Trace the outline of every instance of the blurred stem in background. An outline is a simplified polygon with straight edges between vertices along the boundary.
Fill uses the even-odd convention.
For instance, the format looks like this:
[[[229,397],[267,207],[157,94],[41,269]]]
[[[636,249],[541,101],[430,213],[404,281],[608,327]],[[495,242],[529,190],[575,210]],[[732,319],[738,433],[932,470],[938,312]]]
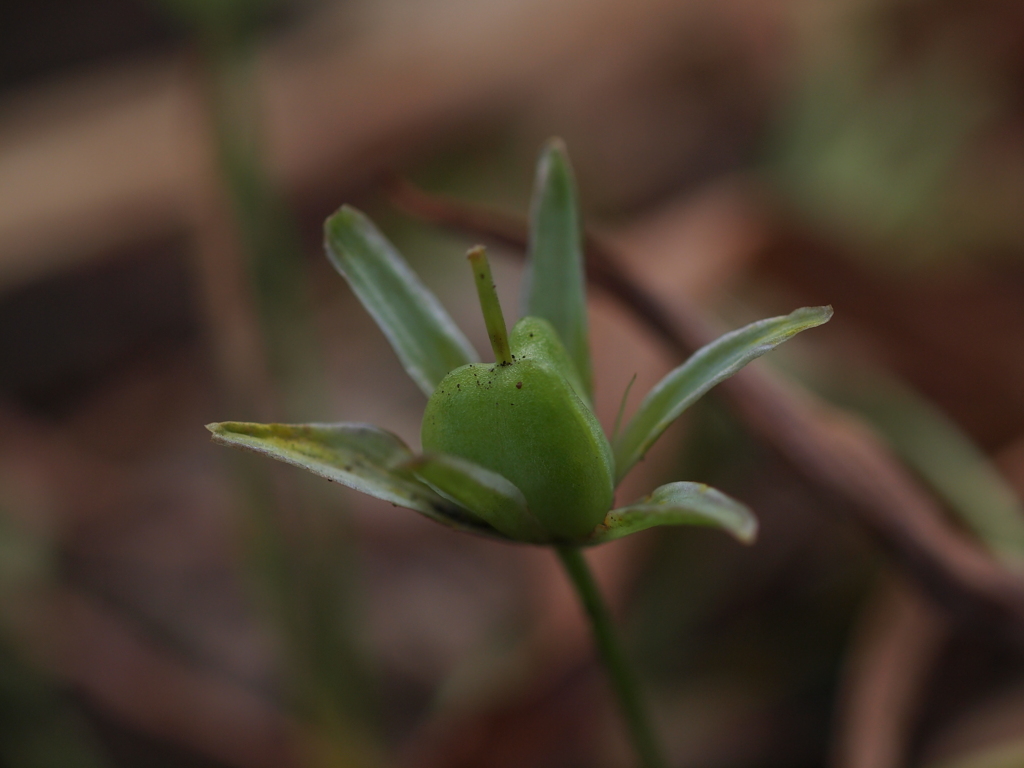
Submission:
[[[41,537],[33,536],[13,521],[6,510],[0,505],[0,765],[15,768],[35,766],[58,766],[62,768],[100,768],[107,765],[98,742],[76,709],[72,698],[29,657],[32,649],[37,653],[48,644],[43,639],[47,631],[43,595],[53,584],[53,554],[48,543]]]
[[[215,150],[216,177],[210,183],[219,189],[221,220],[210,223],[216,233],[199,258],[220,265],[201,264],[208,312],[212,327],[226,403],[241,415],[293,422],[326,410],[323,365],[297,226],[265,166],[256,65],[257,46],[264,23],[279,4],[274,0],[160,0],[191,27],[197,38],[204,116]],[[244,515],[248,558],[285,640],[289,657],[287,691],[298,714],[313,731],[312,764],[327,766],[360,766],[378,764],[365,669],[353,639],[347,521],[339,512],[336,497],[328,498],[317,484],[255,466],[247,455],[234,461]],[[231,343],[240,336],[248,338],[249,354],[240,354]],[[234,264],[221,250],[238,251]]]
[[[293,217],[266,169],[257,71],[257,46],[263,24],[279,2],[270,0],[160,0],[190,22],[196,34],[201,64],[201,77],[209,130],[216,148],[216,161],[235,222],[235,233],[245,258],[245,268],[260,330],[271,384],[278,402],[270,402],[276,418],[301,418],[305,411],[322,413],[325,402],[321,354],[313,321],[302,246]]]
[[[304,412],[320,411],[325,404],[321,356],[313,321],[301,243],[293,219],[270,180],[264,166],[260,131],[259,100],[255,68],[255,46],[248,37],[232,42],[209,38],[203,48],[208,101],[221,169],[238,224],[238,232],[247,261],[271,379],[280,400],[276,407],[284,418],[301,419]]]

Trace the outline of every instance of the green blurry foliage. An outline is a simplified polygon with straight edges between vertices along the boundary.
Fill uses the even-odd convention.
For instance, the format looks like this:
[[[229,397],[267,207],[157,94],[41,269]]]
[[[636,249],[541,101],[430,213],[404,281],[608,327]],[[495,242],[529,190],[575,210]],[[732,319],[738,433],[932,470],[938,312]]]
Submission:
[[[966,256],[1020,253],[1024,245],[1024,144],[1019,137],[1015,75],[1004,66],[1012,51],[1000,51],[1012,37],[996,40],[992,32],[1001,24],[998,4],[919,4],[857,2],[834,5],[831,24],[816,25],[799,54],[795,85],[768,142],[767,176],[814,228],[853,246],[853,252],[879,266],[904,269]]]
[[[107,765],[97,742],[67,692],[31,658],[31,648],[27,646],[32,630],[25,625],[33,620],[32,615],[46,609],[38,603],[45,598],[45,590],[52,585],[52,556],[46,541],[15,524],[0,508],[0,765],[4,768],[101,768]]]
[[[228,40],[251,36],[256,32],[285,5],[286,0],[156,0],[159,4],[182,22],[193,27],[203,35],[216,40]]]

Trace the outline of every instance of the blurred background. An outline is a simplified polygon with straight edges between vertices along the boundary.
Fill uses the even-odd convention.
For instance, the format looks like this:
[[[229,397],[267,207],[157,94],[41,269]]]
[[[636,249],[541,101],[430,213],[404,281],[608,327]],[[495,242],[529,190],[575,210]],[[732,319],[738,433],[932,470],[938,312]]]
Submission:
[[[489,233],[445,230],[396,206],[396,182],[524,217],[537,153],[547,136],[563,136],[575,164],[586,221],[634,282],[667,306],[682,306],[724,329],[809,304],[834,304],[834,321],[755,365],[778,370],[809,413],[832,402],[926,501],[926,519],[976,554],[1020,607],[1024,574],[1024,6],[1012,0],[561,0],[4,0],[0,23],[0,766],[543,768],[625,766],[632,760],[583,623],[551,553],[453,534],[416,515],[208,443],[207,421],[367,421],[394,431],[416,447],[424,399],[320,248],[322,220],[343,202],[363,207],[392,239],[482,351],[488,347],[463,251]],[[993,767],[1024,766],[1024,622],[946,594],[915,552],[914,530],[893,541],[835,481],[785,449],[730,399],[712,395],[674,426],[618,493],[622,504],[673,478],[710,482],[752,505],[762,520],[762,538],[749,549],[707,529],[654,530],[591,552],[676,766]],[[626,411],[681,358],[637,314],[597,288],[590,293],[599,418],[610,429],[627,383],[637,377]],[[496,246],[492,260],[507,315],[515,315],[521,253]],[[861,473],[864,489],[890,481]]]

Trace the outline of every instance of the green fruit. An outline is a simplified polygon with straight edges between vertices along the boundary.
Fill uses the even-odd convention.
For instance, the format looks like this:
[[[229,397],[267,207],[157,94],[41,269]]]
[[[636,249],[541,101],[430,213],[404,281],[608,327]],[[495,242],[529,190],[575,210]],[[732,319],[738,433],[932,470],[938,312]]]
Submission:
[[[447,374],[429,400],[422,425],[423,451],[449,454],[466,459],[507,478],[523,493],[530,511],[554,541],[577,541],[589,535],[603,520],[613,501],[614,464],[610,447],[594,414],[580,396],[579,379],[565,350],[549,322],[528,316],[515,325],[510,341],[512,362],[465,365]]]

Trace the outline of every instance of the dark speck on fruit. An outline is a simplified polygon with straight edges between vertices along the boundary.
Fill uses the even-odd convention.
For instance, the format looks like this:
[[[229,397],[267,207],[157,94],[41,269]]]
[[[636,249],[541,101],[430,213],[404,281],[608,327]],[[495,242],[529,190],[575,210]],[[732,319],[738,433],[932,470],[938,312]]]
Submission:
[[[523,385],[521,380],[515,384],[517,389],[521,389]]]

